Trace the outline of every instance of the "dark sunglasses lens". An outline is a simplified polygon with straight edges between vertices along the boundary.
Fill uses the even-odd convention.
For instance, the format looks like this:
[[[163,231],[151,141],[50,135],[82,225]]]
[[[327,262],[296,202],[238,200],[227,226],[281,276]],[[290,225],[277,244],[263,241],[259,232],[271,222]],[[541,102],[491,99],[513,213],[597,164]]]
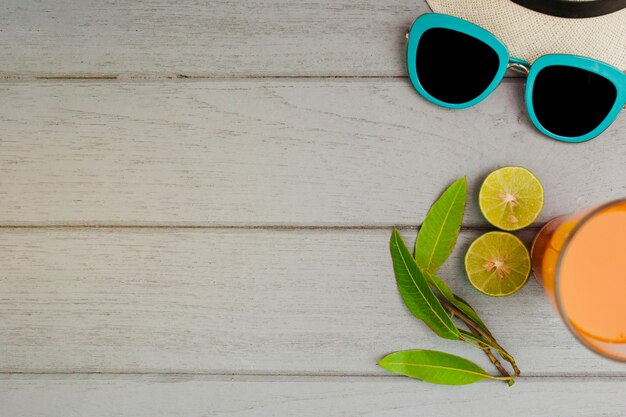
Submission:
[[[451,104],[461,104],[466,103],[480,96],[493,81],[498,71],[500,64],[498,55],[494,49],[482,41],[469,35],[449,29],[439,28],[433,28],[425,31],[419,40],[416,53],[416,70],[419,81],[425,91],[435,98],[443,102]]]
[[[617,95],[617,90],[614,84],[604,77],[580,68],[565,66],[550,66],[540,70],[536,77],[532,94],[532,104],[538,121],[545,129],[556,135],[573,138],[583,136],[591,132],[603,122],[615,104]]]

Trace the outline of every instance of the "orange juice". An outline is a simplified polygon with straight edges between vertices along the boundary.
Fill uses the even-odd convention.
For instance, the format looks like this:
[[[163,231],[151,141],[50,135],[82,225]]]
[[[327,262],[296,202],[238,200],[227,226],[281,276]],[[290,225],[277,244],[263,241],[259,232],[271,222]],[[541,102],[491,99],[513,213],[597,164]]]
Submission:
[[[548,223],[539,233],[535,239],[531,252],[534,273],[536,278],[543,286],[550,299],[565,322],[577,337],[586,345],[599,353],[612,358],[626,361],[626,200],[609,203],[603,206],[567,217],[559,217]]]

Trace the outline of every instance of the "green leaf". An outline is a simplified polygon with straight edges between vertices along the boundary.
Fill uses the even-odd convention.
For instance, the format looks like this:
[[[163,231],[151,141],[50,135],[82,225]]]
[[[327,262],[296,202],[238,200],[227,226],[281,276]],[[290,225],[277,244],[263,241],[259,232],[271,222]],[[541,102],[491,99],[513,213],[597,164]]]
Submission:
[[[421,271],[426,278],[428,282],[432,285],[447,299],[451,301],[455,298],[454,294],[451,291],[447,284],[440,278],[434,274],[425,271]]]
[[[424,321],[436,334],[443,338],[456,340],[460,338],[458,329],[454,324],[429,286],[398,231],[394,229],[390,241],[390,248],[396,280],[401,295],[405,303],[413,315],[417,318]]]
[[[440,294],[452,304],[464,313],[487,333],[490,334],[490,333],[486,326],[472,307],[465,301],[461,298],[453,294],[447,284],[439,277],[432,273],[421,271],[429,283],[437,289]]]
[[[415,245],[415,260],[422,270],[434,273],[448,258],[456,243],[462,222],[466,198],[466,180],[464,176],[451,185],[432,206],[423,222],[418,234]]]
[[[476,364],[468,360],[461,357],[443,352],[428,350],[407,350],[389,354],[378,363],[379,366],[393,373],[420,379],[424,381],[436,384],[453,385],[463,385],[473,383],[487,378],[492,379],[504,379],[497,377],[493,377]]]

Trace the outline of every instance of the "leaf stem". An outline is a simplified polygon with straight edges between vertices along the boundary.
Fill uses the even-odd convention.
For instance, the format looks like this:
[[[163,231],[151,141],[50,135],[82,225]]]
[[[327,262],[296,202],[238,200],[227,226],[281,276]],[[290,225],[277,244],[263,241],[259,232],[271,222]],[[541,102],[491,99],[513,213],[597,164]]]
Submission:
[[[499,352],[503,359],[510,363],[514,371],[515,376],[520,376],[520,371],[515,362],[514,358],[500,346],[492,335],[484,330],[470,318],[444,298],[439,299],[444,307],[451,313],[465,323],[468,327],[475,335],[484,340],[485,344],[492,347]]]
[[[514,384],[513,377],[509,376],[510,377],[498,377],[490,375],[487,377],[494,380],[508,381],[506,382],[510,385]]]
[[[507,385],[512,386],[514,383],[514,379],[510,376],[509,372],[505,369],[497,358],[493,354],[488,346],[484,343],[479,343],[478,347],[483,351],[502,376],[510,378]],[[474,329],[470,329],[474,336],[480,337]]]
[[[474,347],[483,351],[491,362],[496,368],[502,376],[502,377],[509,378],[507,382],[510,387],[514,384],[514,380],[500,362],[493,354],[487,345],[483,344],[484,343],[477,344],[461,336],[460,340]]]
[[[476,348],[481,349],[483,348],[478,344],[473,342],[468,339],[464,338],[461,334],[460,339],[460,340]]]
[[[503,377],[509,378],[507,382],[510,387],[514,384],[514,380],[507,371],[493,354],[489,348],[485,344],[480,347],[492,363],[498,370]]]

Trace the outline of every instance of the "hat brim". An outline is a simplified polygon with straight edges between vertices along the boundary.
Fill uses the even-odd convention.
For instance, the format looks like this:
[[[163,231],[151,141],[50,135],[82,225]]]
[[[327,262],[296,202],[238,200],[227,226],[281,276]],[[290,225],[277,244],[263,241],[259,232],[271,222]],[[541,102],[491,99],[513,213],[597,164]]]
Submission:
[[[557,53],[578,55],[596,59],[605,62],[622,70],[626,70],[626,8],[604,16],[577,19],[556,17],[536,12],[519,5],[509,0],[426,0],[434,12],[456,16],[476,24],[490,31],[508,47],[511,56],[531,62],[543,55]]]

